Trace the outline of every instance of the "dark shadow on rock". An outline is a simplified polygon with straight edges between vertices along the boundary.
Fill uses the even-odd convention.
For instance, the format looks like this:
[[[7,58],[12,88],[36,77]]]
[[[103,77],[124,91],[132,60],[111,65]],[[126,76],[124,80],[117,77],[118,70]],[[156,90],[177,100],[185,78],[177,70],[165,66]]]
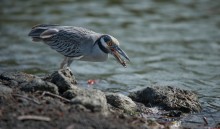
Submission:
[[[77,82],[75,78],[72,73],[72,71],[68,68],[66,69],[61,69],[57,71],[56,71],[47,77],[43,79],[45,80],[53,83],[58,87],[59,91],[61,94],[68,90],[72,89],[72,88],[76,87]]]

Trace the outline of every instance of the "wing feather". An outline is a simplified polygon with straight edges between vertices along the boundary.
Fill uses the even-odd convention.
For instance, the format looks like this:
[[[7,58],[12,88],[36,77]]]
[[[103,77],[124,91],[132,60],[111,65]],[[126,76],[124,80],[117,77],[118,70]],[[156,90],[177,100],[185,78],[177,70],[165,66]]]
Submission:
[[[82,44],[86,42],[91,42],[92,45],[94,41],[93,40],[91,37],[91,35],[99,35],[99,33],[80,27],[66,26],[53,25],[41,24],[43,25],[38,25],[32,28],[31,32],[28,34],[33,38],[38,39],[43,41],[47,44],[53,49],[65,56],[70,57],[78,57],[83,56],[83,51],[81,47]]]

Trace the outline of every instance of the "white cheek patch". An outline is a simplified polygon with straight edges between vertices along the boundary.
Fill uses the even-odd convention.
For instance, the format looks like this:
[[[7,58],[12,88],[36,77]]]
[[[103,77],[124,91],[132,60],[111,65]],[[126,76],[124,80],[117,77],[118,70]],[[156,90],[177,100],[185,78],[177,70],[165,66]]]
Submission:
[[[104,38],[101,38],[101,43],[105,48],[109,48],[108,47],[107,43],[102,39]]]
[[[119,45],[119,42],[115,37],[111,36],[113,43],[116,43],[114,44]]]

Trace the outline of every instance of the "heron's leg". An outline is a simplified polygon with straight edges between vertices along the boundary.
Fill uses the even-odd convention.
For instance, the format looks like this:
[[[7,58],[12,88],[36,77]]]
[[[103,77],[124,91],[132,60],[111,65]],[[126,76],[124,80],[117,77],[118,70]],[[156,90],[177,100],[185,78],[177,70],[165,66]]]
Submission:
[[[64,59],[61,64],[60,66],[60,70],[61,69],[65,68],[65,64],[66,65],[68,61],[68,57],[64,57]]]
[[[68,58],[67,63],[67,67],[69,67],[73,61],[73,58]]]

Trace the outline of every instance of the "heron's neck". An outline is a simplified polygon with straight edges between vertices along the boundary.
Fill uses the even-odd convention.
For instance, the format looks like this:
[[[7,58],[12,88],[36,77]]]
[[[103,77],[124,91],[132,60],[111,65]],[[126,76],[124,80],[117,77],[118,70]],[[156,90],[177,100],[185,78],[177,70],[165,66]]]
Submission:
[[[100,38],[98,39],[96,40],[98,41],[96,41],[99,47],[104,53],[108,54],[109,53],[108,49],[104,48],[106,47],[102,45]]]

